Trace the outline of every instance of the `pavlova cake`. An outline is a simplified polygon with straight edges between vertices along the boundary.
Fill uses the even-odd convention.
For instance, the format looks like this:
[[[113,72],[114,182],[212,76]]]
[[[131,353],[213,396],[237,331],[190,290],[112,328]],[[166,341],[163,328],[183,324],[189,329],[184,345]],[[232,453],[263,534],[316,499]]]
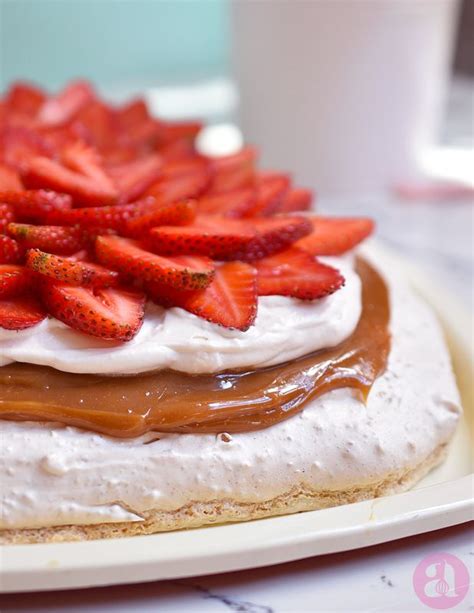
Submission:
[[[256,150],[248,146],[229,156],[207,157],[195,148],[198,122],[172,123],[151,118],[141,98],[116,108],[102,101],[87,83],[75,81],[54,97],[24,82],[13,85],[0,102],[0,400],[1,534],[4,542],[37,542],[124,536],[312,510],[406,490],[443,459],[460,414],[459,398],[442,332],[431,310],[388,270],[357,246],[374,231],[371,219],[321,217],[311,212],[312,192],[293,186],[289,174],[258,170]]]

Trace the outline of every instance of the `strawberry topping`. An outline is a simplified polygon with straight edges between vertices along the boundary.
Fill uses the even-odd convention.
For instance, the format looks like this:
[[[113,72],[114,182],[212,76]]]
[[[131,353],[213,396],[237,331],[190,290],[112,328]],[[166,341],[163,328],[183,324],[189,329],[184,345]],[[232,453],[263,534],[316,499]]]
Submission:
[[[83,246],[84,242],[83,234],[82,230],[76,227],[72,228],[59,226],[36,226],[28,224],[10,223],[7,228],[8,234],[18,242],[24,249],[31,248],[38,248],[51,253],[64,254],[71,254],[79,250]]]
[[[31,280],[31,276],[29,270],[23,266],[8,264],[0,264],[0,297],[1,299],[14,297],[26,291]]]
[[[296,248],[291,248],[269,257],[262,259],[255,263],[258,275],[258,295],[278,295],[289,296],[305,300],[312,300],[320,298],[335,292],[344,285],[344,278],[337,270],[316,260],[309,254]]]
[[[178,306],[215,324],[245,330],[255,322],[259,295],[280,295],[314,301],[339,289],[345,281],[338,271],[315,260],[316,255],[337,255],[353,248],[374,230],[371,219],[335,219],[297,214],[312,207],[313,192],[293,185],[291,176],[284,172],[259,170],[257,150],[248,145],[229,155],[212,157],[201,154],[195,140],[203,125],[199,121],[171,122],[152,117],[142,97],[118,107],[102,101],[88,82],[75,81],[53,96],[28,83],[13,84],[0,103],[0,326],[19,329],[36,324],[49,314],[81,332],[119,343],[130,339],[140,330],[146,297],[166,307]]]
[[[111,236],[98,236],[96,242],[96,256],[103,265],[140,280],[147,281],[157,281],[179,289],[194,289],[206,287],[211,282],[215,268],[213,262],[207,258],[180,256],[172,258],[166,258],[150,252],[138,241]]]
[[[169,291],[164,285],[157,283],[148,284],[149,295],[158,303],[168,306],[178,306],[208,321],[230,328],[234,328],[245,331],[253,324],[257,311],[257,298],[256,275],[255,269],[248,264],[240,262],[230,262],[220,266],[216,270],[214,278],[208,287],[202,290],[194,291]]]
[[[0,328],[11,330],[20,330],[28,328],[38,324],[47,316],[43,306],[35,297],[29,296],[16,296],[18,297],[7,299],[0,299]]]
[[[313,255],[339,255],[353,248],[372,233],[374,229],[374,223],[371,219],[363,218],[339,218],[313,217],[311,220],[313,228],[312,232],[304,238],[298,241],[295,245],[299,248]]]
[[[30,249],[26,256],[26,266],[33,271],[70,285],[88,287],[103,287],[116,286],[119,281],[119,277],[118,273],[93,263],[81,261],[77,257],[72,258],[68,258],[41,251],[38,249]]]
[[[48,311],[55,317],[66,324],[80,331],[108,340],[126,341],[131,339],[141,327],[144,315],[145,295],[141,292],[111,288],[93,288],[75,287],[57,282],[46,282],[41,285],[41,294]]]

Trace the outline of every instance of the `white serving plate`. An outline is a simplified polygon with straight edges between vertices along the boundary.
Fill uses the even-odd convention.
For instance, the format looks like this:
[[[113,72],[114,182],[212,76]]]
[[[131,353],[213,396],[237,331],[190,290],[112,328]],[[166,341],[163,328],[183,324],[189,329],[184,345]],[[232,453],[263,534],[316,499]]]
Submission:
[[[465,413],[452,444],[447,461],[431,473],[409,492],[329,509],[255,521],[131,538],[71,543],[0,546],[0,592],[22,592],[141,582],[231,571],[273,564],[372,545],[465,522],[471,520],[474,485],[472,466],[472,453],[474,412],[473,401],[473,382],[474,362],[470,343],[473,331],[471,318],[464,308],[440,288],[430,283],[422,272],[380,246],[372,244],[368,250],[378,258],[399,269],[413,286],[435,309],[445,328],[462,397]]]

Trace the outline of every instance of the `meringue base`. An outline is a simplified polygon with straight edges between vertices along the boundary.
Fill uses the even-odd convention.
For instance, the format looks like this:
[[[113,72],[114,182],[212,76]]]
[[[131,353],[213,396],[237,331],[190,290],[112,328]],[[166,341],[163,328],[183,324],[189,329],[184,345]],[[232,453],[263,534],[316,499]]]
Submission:
[[[305,488],[297,488],[273,499],[257,503],[244,503],[231,500],[224,500],[202,503],[190,503],[177,510],[169,512],[152,509],[142,514],[145,521],[137,522],[105,523],[92,525],[63,526],[35,529],[20,529],[3,531],[0,538],[0,544],[11,544],[55,543],[110,538],[121,538],[184,529],[197,528],[205,526],[252,520],[307,511],[313,511],[362,501],[403,492],[409,490],[430,471],[445,460],[449,446],[444,442],[418,464],[406,470],[393,473],[382,480],[343,490],[313,490]]]

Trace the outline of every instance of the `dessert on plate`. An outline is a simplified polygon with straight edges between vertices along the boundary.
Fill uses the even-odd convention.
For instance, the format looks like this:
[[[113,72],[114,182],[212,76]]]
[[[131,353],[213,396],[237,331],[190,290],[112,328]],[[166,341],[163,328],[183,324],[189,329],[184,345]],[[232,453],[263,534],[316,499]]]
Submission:
[[[0,401],[1,535],[3,542],[44,542],[134,535],[318,509],[406,490],[443,459],[459,418],[460,403],[446,345],[434,313],[389,269],[385,269],[362,243],[375,229],[371,219],[322,217],[311,211],[312,192],[294,186],[288,174],[258,170],[256,150],[247,146],[231,156],[208,157],[194,145],[200,122],[170,123],[151,117],[141,98],[119,107],[106,104],[86,82],[74,82],[52,97],[30,84],[15,83],[0,101]]]

